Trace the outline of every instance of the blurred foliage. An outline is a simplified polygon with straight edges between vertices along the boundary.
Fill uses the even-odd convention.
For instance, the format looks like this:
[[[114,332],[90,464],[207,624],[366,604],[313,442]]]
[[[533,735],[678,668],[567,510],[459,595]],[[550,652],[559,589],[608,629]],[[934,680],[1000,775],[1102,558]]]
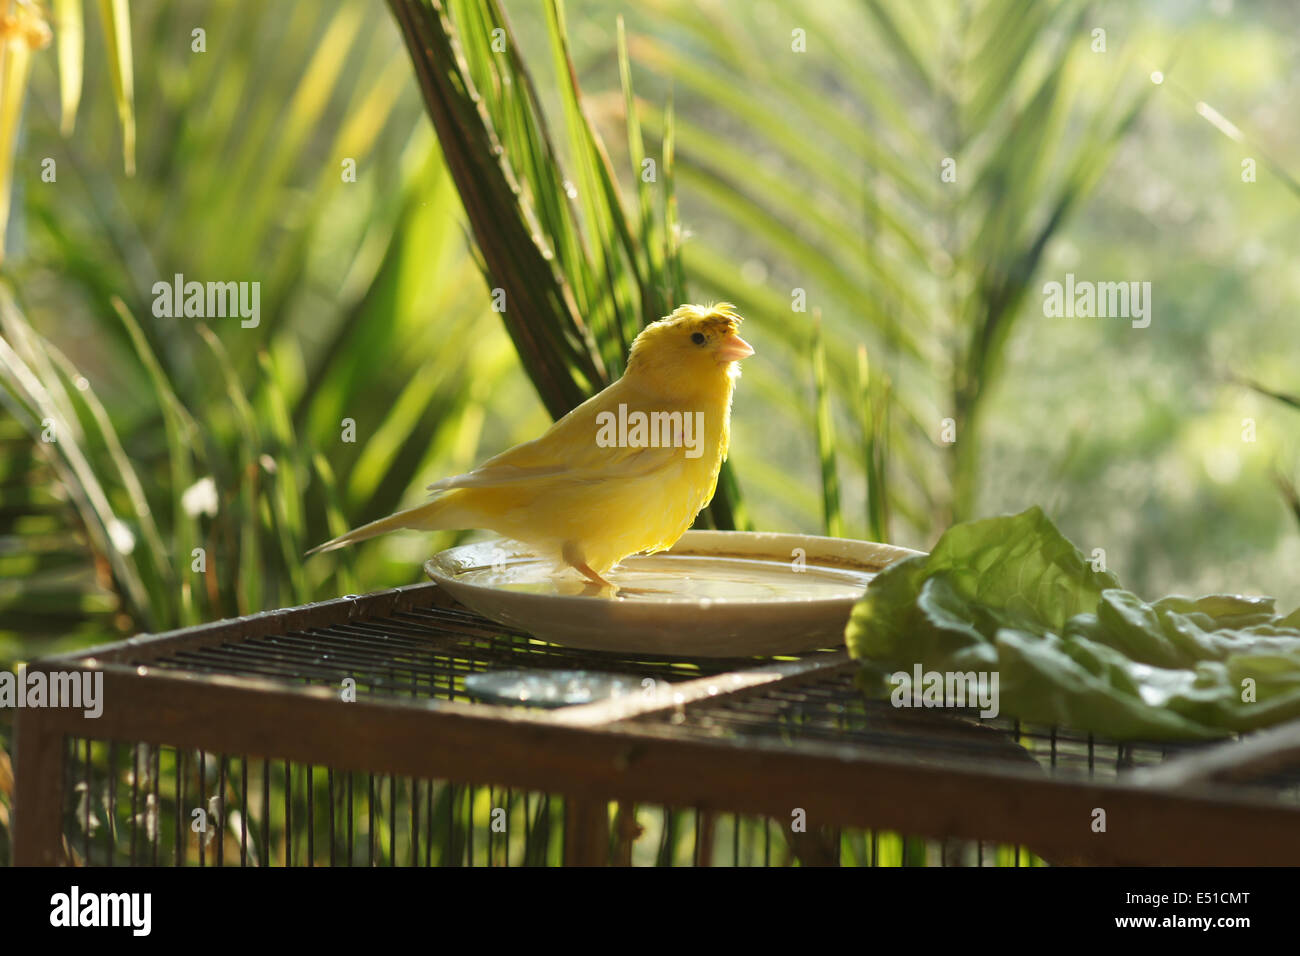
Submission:
[[[413,107],[404,64],[392,60],[392,28],[346,3],[324,18],[304,4],[291,16],[255,16],[220,5],[207,10],[207,53],[198,55],[163,41],[185,22],[172,5],[140,18],[137,29],[161,55],[156,68],[177,81],[141,90],[138,107],[157,134],[142,144],[136,178],[117,177],[86,149],[94,136],[56,140],[54,127],[32,153],[49,150],[63,174],[53,188],[28,193],[30,249],[8,272],[14,295],[22,305],[45,289],[73,306],[60,322],[62,348],[43,335],[11,300],[4,308],[6,405],[34,443],[28,466],[13,476],[10,521],[15,586],[6,595],[6,624],[21,634],[69,633],[86,610],[112,609],[122,630],[159,629],[356,588],[352,566],[311,567],[300,556],[319,537],[362,510],[393,507],[430,470],[471,464],[488,417],[481,402],[509,367],[509,346],[482,321],[486,310],[457,226],[456,195]],[[152,285],[178,275],[262,282],[261,324],[245,330],[235,316],[182,323],[154,316]],[[436,346],[472,336],[483,346],[462,357]],[[364,171],[373,161],[375,173],[347,182],[348,163]],[[428,269],[447,277],[437,284],[417,281]],[[23,545],[31,539],[47,542],[35,553]],[[57,440],[41,442],[45,422]]]
[[[34,53],[48,46],[53,35],[43,7],[34,0],[0,0],[0,260],[4,254],[11,199],[16,142]],[[103,38],[107,52],[107,65],[121,127],[124,168],[128,175],[134,173],[135,131],[133,83],[134,70],[128,0],[99,0]],[[53,0],[54,16],[58,37],[58,63],[61,100],[61,127],[66,136],[74,130],[83,79],[84,0]]]
[[[746,231],[789,282],[758,289],[715,244],[700,242],[688,247],[687,265],[702,281],[761,315],[791,342],[806,308],[821,308],[828,334],[847,346],[831,350],[830,376],[840,394],[850,394],[855,373],[853,342],[864,341],[898,385],[892,397],[901,407],[888,438],[908,479],[894,487],[900,512],[926,535],[973,510],[980,446],[980,414],[1043,251],[1105,170],[1109,154],[1136,117],[1151,87],[1117,52],[1103,97],[1082,97],[1090,53],[1085,4],[990,0],[959,4],[811,4],[783,24],[775,15],[733,25],[728,7],[662,6],[697,43],[688,49],[651,36],[638,38],[635,55],[669,74],[707,109],[747,124],[743,150],[705,123],[680,122],[681,175],[716,213]],[[931,453],[945,417],[953,418],[957,438],[939,457]],[[944,28],[936,31],[918,6],[933,6]],[[705,45],[710,35],[727,41]]]
[[[30,79],[1,78],[0,145],[14,160],[0,304],[0,661],[8,663],[114,636],[418,580],[422,558],[457,535],[397,536],[306,563],[302,552],[342,529],[424,498],[423,486],[525,438],[620,371],[630,337],[683,299],[736,301],[757,351],[737,393],[732,456],[746,496],[730,481],[712,520],[780,531],[829,529],[926,548],[953,517],[1043,505],[1072,540],[1107,551],[1109,565],[1140,592],[1262,590],[1295,604],[1300,541],[1290,517],[1300,460],[1294,409],[1268,395],[1295,395],[1295,218],[1300,48],[1287,2],[1087,4],[1073,0],[700,0],[391,0],[389,17],[364,0],[136,2],[103,0],[82,44],[81,4],[60,0],[48,15],[54,43],[30,54]],[[1151,281],[1154,323],[1042,317],[1038,290],[1070,271],[1085,279]],[[261,323],[155,316],[153,284],[185,279],[261,282]],[[492,289],[505,289],[507,311],[494,312]]]
[[[474,235],[487,282],[524,367],[553,417],[558,418],[620,376],[630,344],[643,326],[666,315],[686,300],[674,190],[671,109],[665,126],[662,167],[646,166],[621,21],[618,47],[622,92],[628,105],[627,140],[634,169],[641,172],[637,216],[628,215],[602,141],[587,116],[570,53],[562,2],[546,0],[547,28],[563,104],[569,152],[577,173],[567,178],[532,81],[498,0],[389,0],[403,33],[425,102]],[[709,514],[715,527],[735,527],[737,517],[731,467],[725,464]],[[648,184],[662,182],[658,211]]]

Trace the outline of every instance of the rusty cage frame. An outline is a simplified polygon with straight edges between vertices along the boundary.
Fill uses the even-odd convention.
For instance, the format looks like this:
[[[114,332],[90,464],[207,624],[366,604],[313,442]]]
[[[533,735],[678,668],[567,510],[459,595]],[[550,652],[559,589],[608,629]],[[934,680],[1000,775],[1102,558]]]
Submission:
[[[894,832],[937,842],[944,863],[953,841],[975,841],[981,866],[985,841],[1024,847],[1053,864],[1293,864],[1300,861],[1300,721],[1225,743],[1191,746],[1107,742],[1063,729],[1026,727],[1004,717],[982,722],[969,713],[895,710],[886,702],[863,701],[851,682],[855,666],[841,649],[777,660],[648,660],[561,649],[480,618],[458,605],[434,584],[419,584],[125,640],[32,663],[28,671],[100,671],[106,705],[98,720],[69,709],[22,708],[16,715],[14,858],[19,866],[97,862],[88,835],[80,857],[69,829],[78,792],[89,789],[91,741],[129,748],[133,807],[157,797],[159,773],[140,772],[160,746],[198,751],[200,784],[219,762],[222,838],[210,853],[216,863],[259,862],[248,848],[249,804],[241,806],[239,858],[224,852],[227,793],[234,793],[236,760],[247,799],[250,755],[265,760],[260,782],[268,796],[272,761],[282,761],[291,791],[295,763],[306,766],[308,835],[298,862],[325,862],[315,842],[317,772],[328,773],[329,863],[336,862],[335,805],[353,808],[353,773],[390,775],[390,863],[397,857],[396,810],[407,799],[412,862],[419,862],[421,827],[434,824],[434,779],[520,789],[529,826],[528,792],[563,796],[558,826],[565,864],[631,863],[636,805],[695,809],[694,863],[717,862],[718,819],[732,814],[731,839],[739,845],[742,815],[782,824],[798,807],[812,826]],[[584,667],[663,676],[652,692],[548,711],[475,702],[462,689],[465,673],[524,663],[538,667]],[[128,862],[159,863],[159,834],[137,829],[131,816]],[[796,849],[802,863],[841,864],[839,838]],[[355,702],[343,703],[337,689],[340,675],[353,676],[359,689]],[[296,809],[285,802],[285,863],[296,859],[289,822]],[[375,862],[375,780],[369,777],[371,862]],[[100,862],[121,862],[126,849],[111,844]],[[397,777],[410,778],[409,799],[397,795]],[[184,864],[178,813],[175,862]],[[178,768],[175,783],[179,811],[185,791]],[[1093,825],[1097,808],[1105,809],[1104,833]],[[74,779],[84,752],[86,783]],[[267,831],[261,861],[270,862]]]

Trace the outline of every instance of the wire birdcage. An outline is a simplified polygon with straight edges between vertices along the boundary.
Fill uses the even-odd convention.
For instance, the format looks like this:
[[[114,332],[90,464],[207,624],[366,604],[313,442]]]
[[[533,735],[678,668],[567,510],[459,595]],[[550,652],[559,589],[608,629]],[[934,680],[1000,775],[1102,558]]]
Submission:
[[[419,585],[138,638],[33,664],[32,669],[102,672],[105,706],[96,720],[68,708],[18,711],[15,855],[17,863],[96,865],[469,866],[579,864],[692,865],[1030,865],[1099,862],[1156,863],[1295,862],[1300,859],[1300,732],[1292,725],[1220,746],[1120,743],[961,710],[902,710],[861,696],[842,650],[784,659],[650,659],[557,647],[483,619],[453,602],[434,585]],[[509,668],[606,672],[651,678],[644,693],[553,710],[482,702],[467,691],[467,676]]]

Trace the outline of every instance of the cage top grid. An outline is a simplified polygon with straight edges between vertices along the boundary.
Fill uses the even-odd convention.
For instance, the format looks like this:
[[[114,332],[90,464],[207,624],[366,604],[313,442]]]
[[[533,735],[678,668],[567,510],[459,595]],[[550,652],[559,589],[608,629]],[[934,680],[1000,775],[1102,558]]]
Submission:
[[[678,734],[711,737],[778,740],[794,747],[805,743],[854,744],[877,751],[904,753],[915,759],[934,762],[987,761],[1034,766],[1052,774],[1098,780],[1115,780],[1128,771],[1157,767],[1172,759],[1191,759],[1215,745],[1193,742],[1117,741],[1065,728],[1030,725],[1006,716],[982,718],[976,708],[899,709],[886,700],[865,700],[854,684],[856,666],[852,661],[767,686],[738,692],[679,711],[647,714],[632,720],[671,724]],[[1300,761],[1286,766],[1284,761],[1250,776],[1251,784],[1300,806]]]
[[[840,824],[893,827],[903,832],[1002,839],[1048,847],[1057,834],[1052,816],[1086,816],[1100,804],[1131,812],[1112,839],[1071,836],[1065,851],[1118,861],[1203,860],[1189,845],[1213,839],[1268,842],[1272,852],[1300,859],[1300,811],[1277,800],[1278,792],[1294,794],[1296,777],[1276,772],[1300,761],[1300,736],[1295,727],[1209,750],[1105,743],[1079,734],[928,711],[903,712],[861,699],[842,651],[786,660],[644,659],[559,648],[484,620],[456,605],[435,585],[418,585],[137,638],[31,665],[47,669],[80,668],[104,672],[108,705],[101,722],[58,710],[20,712],[19,737],[53,745],[67,736],[157,743],[302,760],[340,768],[423,775],[778,816],[804,804]],[[463,677],[483,670],[526,667],[613,671],[662,678],[655,692],[551,711],[469,702]],[[1138,819],[1163,819],[1197,837],[1147,834]],[[336,685],[348,676],[356,681],[358,700],[341,709]],[[1266,790],[1224,782],[1265,772],[1276,778]],[[39,772],[43,761],[20,745]]]
[[[98,659],[154,672],[264,679],[288,684],[336,688],[351,678],[359,699],[426,699],[475,702],[463,687],[465,676],[508,668],[551,670],[578,669],[651,677],[673,683],[755,669],[776,661],[762,658],[651,658],[568,648],[546,642],[488,620],[452,602],[431,584],[400,591],[391,608],[374,607],[373,597],[358,598],[346,619],[282,620],[276,628],[231,632],[218,623],[207,641],[187,640],[183,632],[135,639],[93,653]],[[979,720],[974,710],[898,710],[883,701],[865,701],[852,684],[854,666],[842,657],[824,653],[803,656],[827,665],[807,671],[797,668],[776,686],[762,685],[653,710],[635,720],[666,721],[683,733],[802,744],[853,744],[932,761],[993,761],[1033,766],[1035,756],[1050,772],[1075,771],[1090,777],[1111,764],[1115,770],[1158,762],[1190,745],[1118,744],[1055,728],[1034,730],[1008,719]]]

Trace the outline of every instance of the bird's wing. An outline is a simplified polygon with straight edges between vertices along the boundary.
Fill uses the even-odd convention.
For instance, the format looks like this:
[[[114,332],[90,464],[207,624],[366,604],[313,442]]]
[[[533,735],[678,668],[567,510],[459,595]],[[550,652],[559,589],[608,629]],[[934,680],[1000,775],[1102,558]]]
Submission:
[[[488,460],[471,472],[443,479],[429,486],[429,490],[437,492],[458,488],[489,487],[537,479],[560,478],[576,481],[592,481],[610,478],[630,478],[646,475],[664,467],[682,452],[681,448],[608,446],[597,445],[597,416],[606,410],[616,414],[620,399],[632,408],[642,403],[633,399],[616,383],[576,408],[555,423],[539,438],[516,446]]]
[[[457,488],[490,487],[541,479],[562,478],[574,481],[595,481],[613,478],[632,478],[650,474],[666,466],[675,456],[680,457],[681,450],[673,448],[648,448],[594,447],[598,455],[572,455],[565,460],[532,467],[521,467],[500,463],[490,466],[484,466],[464,474],[442,479],[428,486],[430,491],[439,492]]]

